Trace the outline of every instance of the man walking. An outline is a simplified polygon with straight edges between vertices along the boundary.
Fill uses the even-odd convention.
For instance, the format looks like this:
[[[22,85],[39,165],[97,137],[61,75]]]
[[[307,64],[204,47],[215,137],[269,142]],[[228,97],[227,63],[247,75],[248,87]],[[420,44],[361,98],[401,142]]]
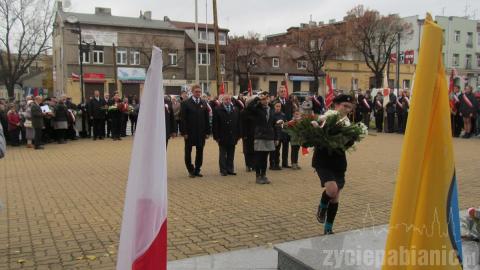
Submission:
[[[274,104],[278,102],[282,103],[281,111],[285,116],[287,122],[291,120],[293,116],[294,108],[292,101],[288,98],[286,90],[284,85],[281,85],[279,91],[279,96],[271,103]],[[280,142],[282,150],[282,167],[285,168],[290,168],[292,167],[288,165],[288,157],[290,137],[288,136],[289,135],[285,136],[284,140]]]
[[[100,94],[98,90],[95,90],[94,94],[94,98],[90,101],[89,106],[89,111],[90,119],[93,120],[93,140],[96,140],[98,138],[103,141],[105,134],[105,124],[106,108],[107,104],[103,98],[100,98]]]
[[[195,85],[191,87],[193,96],[181,103],[181,133],[185,140],[185,164],[191,178],[196,177],[204,177],[200,172],[203,161],[203,152],[205,141],[208,137],[210,133],[209,111],[207,103],[203,100],[201,98],[202,91],[200,85]],[[192,146],[196,146],[195,166],[192,165],[191,156]]]
[[[223,95],[222,104],[215,109],[213,115],[212,131],[214,140],[219,144],[219,160],[220,172],[222,176],[233,175],[237,175],[234,171],[234,163],[235,147],[240,135],[240,114],[237,108],[232,103],[231,95],[227,94]]]

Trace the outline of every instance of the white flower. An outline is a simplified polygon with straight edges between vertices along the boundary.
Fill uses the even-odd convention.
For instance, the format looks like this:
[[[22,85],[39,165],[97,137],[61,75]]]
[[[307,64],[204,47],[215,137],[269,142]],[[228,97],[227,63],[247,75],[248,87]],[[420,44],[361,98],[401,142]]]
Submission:
[[[338,111],[334,110],[327,110],[322,116],[328,117],[334,115],[338,115],[339,113]]]
[[[364,135],[368,135],[368,127],[364,124],[360,122],[359,125],[361,128],[363,136]]]
[[[316,128],[320,127],[318,122],[316,121],[311,121],[312,126]]]

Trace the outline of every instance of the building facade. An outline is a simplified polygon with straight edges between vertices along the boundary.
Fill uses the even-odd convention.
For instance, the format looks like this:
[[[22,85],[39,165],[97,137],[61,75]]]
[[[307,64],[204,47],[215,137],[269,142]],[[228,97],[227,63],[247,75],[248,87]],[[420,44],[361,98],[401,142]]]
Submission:
[[[162,20],[153,20],[151,11],[146,11],[137,18],[113,16],[110,8],[95,8],[95,14],[64,12],[59,2],[54,25],[53,40],[54,83],[55,93],[71,96],[76,103],[90,98],[95,90],[99,90],[102,94],[117,91],[124,97],[135,98],[140,98],[143,88],[147,69],[150,63],[152,46],[160,47],[163,52],[163,72],[165,92],[169,94],[180,94],[182,89],[186,89],[195,82],[195,50],[191,51],[192,36],[191,23],[173,22],[166,17]],[[214,64],[199,56],[200,66],[211,65],[210,78],[215,78]],[[82,59],[84,88],[82,93],[80,82],[81,67],[79,59]],[[227,39],[228,30],[222,29],[223,37]],[[82,43],[80,47],[80,33]]]

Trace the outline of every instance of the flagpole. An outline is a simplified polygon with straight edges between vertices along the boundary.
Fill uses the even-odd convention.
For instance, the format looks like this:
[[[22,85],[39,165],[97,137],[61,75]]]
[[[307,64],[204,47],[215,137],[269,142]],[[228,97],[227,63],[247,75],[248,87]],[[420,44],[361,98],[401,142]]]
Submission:
[[[206,50],[207,58],[208,62],[210,60],[208,46],[209,41],[208,24],[208,0],[205,1],[206,9],[205,27],[206,37]],[[209,62],[207,66],[206,64],[206,86],[207,90],[209,89]],[[207,91],[207,92],[211,92],[209,91]]]
[[[198,26],[198,0],[195,0],[195,36],[196,34],[195,41],[195,54],[196,58],[195,69],[195,84],[199,85],[199,57],[198,59],[199,55],[198,41],[199,37]]]
[[[215,66],[216,74],[217,94],[220,86],[220,75],[221,77],[220,70],[220,58],[219,60],[220,54],[219,42],[218,31],[218,27],[217,8],[217,4],[216,0],[213,0],[213,5],[214,25],[215,47]]]

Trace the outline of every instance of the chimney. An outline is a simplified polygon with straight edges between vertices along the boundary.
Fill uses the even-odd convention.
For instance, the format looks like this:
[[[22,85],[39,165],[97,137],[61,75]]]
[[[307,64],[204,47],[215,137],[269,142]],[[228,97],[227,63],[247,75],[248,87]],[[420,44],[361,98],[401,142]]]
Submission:
[[[165,22],[169,22],[170,20],[171,19],[167,16],[164,16],[164,20]]]
[[[145,11],[143,15],[143,18],[146,20],[151,20],[152,18],[151,19],[152,12],[150,11]]]
[[[57,1],[57,10],[59,11],[63,11],[63,5],[62,1]]]
[[[98,15],[111,16],[111,9],[109,8],[95,7],[95,15]]]

